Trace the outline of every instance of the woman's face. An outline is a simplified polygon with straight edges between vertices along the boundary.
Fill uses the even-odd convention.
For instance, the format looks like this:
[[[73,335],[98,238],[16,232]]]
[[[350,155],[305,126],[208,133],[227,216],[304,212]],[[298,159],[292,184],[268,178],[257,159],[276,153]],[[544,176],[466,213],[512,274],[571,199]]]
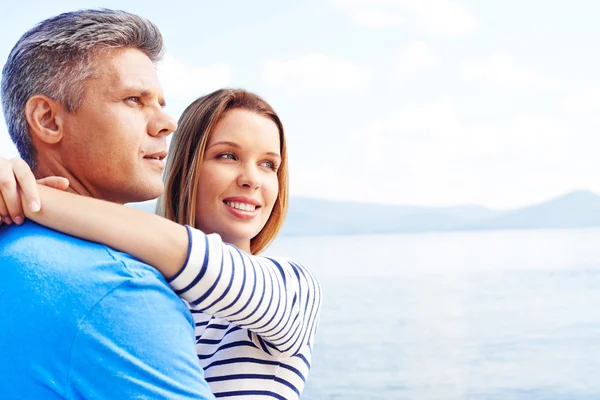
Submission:
[[[225,113],[216,126],[207,144],[203,162],[199,167],[198,176],[199,182],[196,203],[196,227],[206,233],[219,233],[225,242],[233,244],[246,252],[250,252],[250,240],[260,232],[270,216],[278,194],[279,185],[277,175],[277,170],[281,161],[280,148],[280,135],[276,124],[270,119],[251,111],[240,109],[235,109]]]

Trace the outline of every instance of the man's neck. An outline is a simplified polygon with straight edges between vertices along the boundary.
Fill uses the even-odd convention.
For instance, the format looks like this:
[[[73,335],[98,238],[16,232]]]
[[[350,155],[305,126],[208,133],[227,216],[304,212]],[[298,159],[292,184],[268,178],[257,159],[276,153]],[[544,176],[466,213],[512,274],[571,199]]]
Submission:
[[[40,179],[52,176],[58,176],[66,178],[69,180],[69,187],[66,191],[88,197],[98,197],[91,190],[87,188],[85,184],[78,179],[59,162],[55,160],[44,160],[39,162],[33,170],[34,175],[36,179]]]

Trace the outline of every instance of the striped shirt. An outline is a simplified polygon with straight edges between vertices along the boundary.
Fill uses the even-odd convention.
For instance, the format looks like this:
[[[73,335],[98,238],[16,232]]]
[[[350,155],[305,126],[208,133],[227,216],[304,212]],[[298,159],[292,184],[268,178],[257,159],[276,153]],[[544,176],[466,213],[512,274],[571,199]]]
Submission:
[[[188,259],[182,270],[169,281],[176,293],[186,301],[193,315],[196,326],[196,349],[208,383],[217,398],[255,398],[298,399],[304,387],[311,363],[312,348],[319,319],[321,304],[321,289],[315,276],[301,265],[290,260],[253,256],[241,251],[234,246],[224,243],[218,234],[207,235],[188,226],[190,241]]]

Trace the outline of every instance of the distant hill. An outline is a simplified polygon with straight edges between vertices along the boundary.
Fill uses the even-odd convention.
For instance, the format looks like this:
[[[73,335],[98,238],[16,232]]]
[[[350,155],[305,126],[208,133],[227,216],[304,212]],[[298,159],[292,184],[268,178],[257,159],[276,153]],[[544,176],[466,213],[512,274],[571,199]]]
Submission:
[[[475,224],[467,225],[467,229],[519,229],[542,228],[570,228],[600,226],[600,196],[587,190],[574,191],[549,201],[503,213],[495,217],[481,220]]]
[[[291,198],[288,214],[282,233],[290,235],[332,234],[357,234],[434,231],[451,229],[460,224],[471,223],[496,216],[498,212],[479,206],[464,206],[440,208],[416,206],[403,206],[348,202],[340,202],[307,198]]]
[[[288,216],[282,230],[282,235],[305,236],[309,235],[362,234],[467,230],[561,228],[571,228],[600,226],[600,196],[589,191],[581,190],[572,192],[546,202],[513,210],[501,211],[474,205],[447,207],[434,207],[386,205],[352,202],[341,202],[309,198],[291,197]],[[154,213],[155,201],[129,205]]]

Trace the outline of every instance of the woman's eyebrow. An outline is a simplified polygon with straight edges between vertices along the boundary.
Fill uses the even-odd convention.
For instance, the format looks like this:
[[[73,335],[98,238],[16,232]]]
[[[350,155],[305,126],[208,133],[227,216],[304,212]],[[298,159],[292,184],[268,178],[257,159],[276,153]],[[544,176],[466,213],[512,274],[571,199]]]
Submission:
[[[281,159],[281,155],[278,153],[272,152],[268,152],[264,154],[277,158]]]
[[[219,141],[207,146],[210,148],[219,145],[227,145],[240,149],[241,147],[240,145],[234,142],[228,141]]]
[[[237,143],[229,141],[218,141],[208,146],[208,148],[212,148],[212,147],[220,145],[227,145],[233,147],[237,149],[241,149],[242,147]],[[273,152],[266,152],[265,155],[267,155],[281,159],[281,155],[279,153]]]

